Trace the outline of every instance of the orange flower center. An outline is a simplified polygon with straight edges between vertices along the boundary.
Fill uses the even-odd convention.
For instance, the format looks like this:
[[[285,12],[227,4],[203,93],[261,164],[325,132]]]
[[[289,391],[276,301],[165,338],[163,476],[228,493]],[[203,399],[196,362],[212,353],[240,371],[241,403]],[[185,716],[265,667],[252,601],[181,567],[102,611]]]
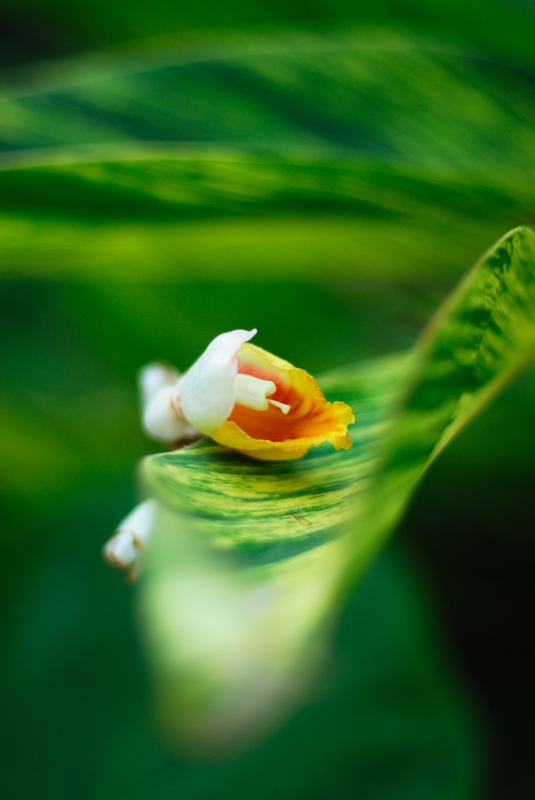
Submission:
[[[278,408],[270,405],[266,411],[254,410],[236,403],[228,420],[234,423],[252,438],[280,442],[287,440],[319,436],[332,430],[335,419],[331,404],[327,403],[313,378],[300,370],[293,370],[292,382],[281,377],[279,370],[264,369],[257,364],[251,364],[239,358],[239,373],[275,383],[277,391],[268,398],[291,406],[289,411],[286,415]]]

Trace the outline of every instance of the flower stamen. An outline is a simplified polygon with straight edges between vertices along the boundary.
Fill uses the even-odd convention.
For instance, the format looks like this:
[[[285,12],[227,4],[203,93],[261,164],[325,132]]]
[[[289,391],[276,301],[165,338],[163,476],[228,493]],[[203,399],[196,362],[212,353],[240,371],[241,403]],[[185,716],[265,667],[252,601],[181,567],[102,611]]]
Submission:
[[[290,406],[274,400],[269,400],[268,397],[276,392],[277,388],[275,383],[269,380],[265,380],[246,374],[238,373],[234,379],[235,402],[240,405],[258,411],[267,411],[270,405],[276,406],[282,410],[284,414],[288,413]]]
[[[277,407],[281,410],[284,415],[288,414],[291,408],[291,406],[274,400],[268,399],[267,401],[269,405],[271,405]]]

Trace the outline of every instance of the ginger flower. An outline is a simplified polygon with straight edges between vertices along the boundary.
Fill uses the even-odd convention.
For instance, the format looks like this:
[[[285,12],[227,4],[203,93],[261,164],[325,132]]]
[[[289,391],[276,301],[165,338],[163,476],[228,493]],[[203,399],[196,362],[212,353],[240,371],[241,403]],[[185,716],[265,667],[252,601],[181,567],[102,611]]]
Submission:
[[[253,458],[268,460],[286,460],[300,458],[313,446],[329,441],[336,450],[352,447],[346,426],[355,421],[350,407],[342,402],[328,402],[313,377],[304,371],[260,348],[249,343],[256,331],[235,330],[216,337],[201,356],[183,376],[170,368],[156,363],[145,367],[140,376],[144,428],[149,435],[173,446],[189,441],[203,434],[222,444]]]

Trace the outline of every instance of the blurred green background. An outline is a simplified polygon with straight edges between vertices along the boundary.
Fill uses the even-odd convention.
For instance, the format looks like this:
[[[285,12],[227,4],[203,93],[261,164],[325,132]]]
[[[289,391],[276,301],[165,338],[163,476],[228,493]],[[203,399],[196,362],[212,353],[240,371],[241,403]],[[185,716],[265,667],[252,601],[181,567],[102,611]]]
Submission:
[[[0,465],[2,550],[2,795],[9,798],[250,798],[413,800],[433,798],[527,798],[535,792],[534,660],[530,643],[534,615],[532,505],[535,470],[535,370],[532,366],[436,462],[396,536],[356,587],[342,619],[335,651],[311,700],[270,741],[227,763],[193,763],[167,753],[151,726],[145,665],[135,626],[132,589],[100,562],[100,546],[135,500],[134,463],[152,449],[139,430],[134,373],[156,357],[186,368],[215,334],[237,327],[258,327],[258,343],[314,373],[407,347],[458,277],[493,240],[516,224],[533,224],[535,163],[534,5],[530,2],[383,2],[371,10],[356,3],[98,3],[0,3],[0,143]]]

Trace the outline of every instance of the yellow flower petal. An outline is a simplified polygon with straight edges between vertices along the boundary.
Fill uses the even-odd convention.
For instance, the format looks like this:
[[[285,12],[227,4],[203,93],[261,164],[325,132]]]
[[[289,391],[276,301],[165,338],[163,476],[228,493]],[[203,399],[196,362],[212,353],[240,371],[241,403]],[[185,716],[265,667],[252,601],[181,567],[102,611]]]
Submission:
[[[301,457],[313,446],[326,442],[332,443],[336,450],[349,448],[352,444],[346,427],[355,420],[351,408],[343,402],[328,403],[313,377],[304,371],[258,347],[247,343],[242,345],[238,353],[238,372],[275,383],[276,391],[268,398],[291,407],[286,415],[278,406],[270,405],[267,410],[255,410],[236,403],[229,417],[211,436],[215,441],[258,459],[273,460],[288,460]]]

